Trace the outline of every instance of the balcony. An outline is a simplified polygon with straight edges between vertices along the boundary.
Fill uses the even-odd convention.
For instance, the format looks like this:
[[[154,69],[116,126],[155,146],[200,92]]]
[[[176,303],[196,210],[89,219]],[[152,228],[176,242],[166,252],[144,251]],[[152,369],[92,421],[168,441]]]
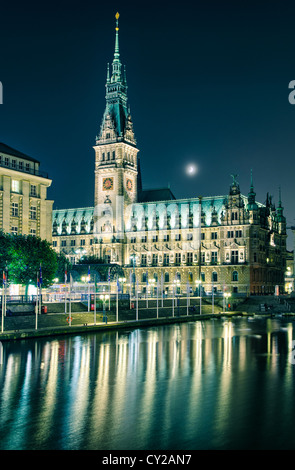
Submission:
[[[20,167],[20,165],[19,164],[13,165],[9,160],[9,163],[5,164],[5,162],[1,161],[0,162],[0,167],[20,172],[25,174],[29,174],[40,177],[48,179],[48,173],[40,171],[39,169],[36,169],[31,166],[29,167],[31,168],[27,168],[24,166]]]

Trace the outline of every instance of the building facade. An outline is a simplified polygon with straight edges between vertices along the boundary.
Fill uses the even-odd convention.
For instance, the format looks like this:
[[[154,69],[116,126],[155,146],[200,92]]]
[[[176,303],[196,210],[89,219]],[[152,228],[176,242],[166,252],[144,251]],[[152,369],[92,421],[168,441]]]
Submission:
[[[0,143],[0,230],[13,234],[33,235],[52,242],[52,213],[53,201],[47,199],[47,190],[52,182],[46,173],[40,171],[40,162],[12,148],[5,144]]]
[[[246,196],[241,193],[236,174],[232,176],[232,181],[224,196],[199,197],[177,200],[170,189],[144,190],[142,184],[139,158],[130,110],[127,101],[127,86],[126,73],[120,61],[118,18],[116,14],[115,51],[111,69],[107,66],[106,95],[106,105],[100,129],[94,146],[95,154],[95,194],[94,207],[59,210],[53,211],[53,246],[59,252],[63,252],[74,265],[82,256],[95,256],[103,259],[105,263],[118,264],[124,268],[126,280],[134,286],[136,281],[141,292],[153,292],[159,284],[164,291],[194,291],[200,283],[204,292],[228,292],[248,294],[274,293],[276,286],[283,292],[286,261],[286,224],[280,195],[277,209],[268,194],[264,204],[257,202],[251,173],[249,192]]]

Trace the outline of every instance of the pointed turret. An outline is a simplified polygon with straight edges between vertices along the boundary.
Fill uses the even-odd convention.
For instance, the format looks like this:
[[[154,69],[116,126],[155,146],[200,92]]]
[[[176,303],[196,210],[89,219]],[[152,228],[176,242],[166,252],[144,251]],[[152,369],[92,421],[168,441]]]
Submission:
[[[120,14],[116,13],[115,41],[114,58],[113,57],[111,76],[110,74],[109,63],[107,67],[106,92],[106,108],[104,114],[99,135],[96,138],[96,145],[127,140],[129,144],[136,146],[136,142],[133,129],[130,113],[127,106],[127,89],[126,68],[122,69],[122,64],[120,59],[119,42],[119,27],[118,23]],[[114,132],[110,133],[109,130],[109,119],[112,119]]]
[[[248,194],[248,200],[247,209],[250,211],[257,210],[258,208],[258,207],[255,200],[256,194],[254,190],[253,180],[252,169],[251,170],[251,175],[250,190]]]

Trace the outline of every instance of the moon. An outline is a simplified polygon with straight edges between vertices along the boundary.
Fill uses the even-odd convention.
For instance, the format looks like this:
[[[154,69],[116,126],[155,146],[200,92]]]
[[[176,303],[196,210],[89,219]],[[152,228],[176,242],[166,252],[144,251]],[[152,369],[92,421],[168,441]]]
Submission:
[[[196,174],[197,170],[197,168],[195,164],[191,164],[187,165],[186,169],[186,173],[191,176],[195,174]]]

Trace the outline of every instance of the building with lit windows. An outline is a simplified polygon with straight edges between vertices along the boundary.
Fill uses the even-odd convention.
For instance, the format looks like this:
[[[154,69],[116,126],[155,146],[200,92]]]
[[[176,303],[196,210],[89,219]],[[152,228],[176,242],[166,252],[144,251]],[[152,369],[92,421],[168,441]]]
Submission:
[[[232,175],[232,181],[224,195],[176,200],[170,188],[143,190],[139,158],[130,109],[127,103],[127,85],[126,74],[120,59],[118,13],[116,17],[115,50],[111,69],[107,66],[106,93],[106,104],[101,126],[94,145],[95,157],[95,198],[93,207],[58,210],[53,211],[52,239],[54,248],[59,252],[63,252],[74,265],[83,256],[95,256],[103,259],[105,263],[118,264],[124,268],[127,282],[138,283],[140,292],[153,291],[160,281],[162,289],[168,292],[176,287],[178,291],[195,290],[197,285],[201,283],[204,292],[228,292],[248,294],[273,293],[277,285],[283,293],[286,264],[286,224],[280,195],[277,209],[268,194],[264,204],[257,202],[252,177],[249,170],[249,192],[242,195],[236,175]]]
[[[5,144],[0,143],[0,230],[11,234],[34,235],[51,242],[52,238],[52,211],[53,201],[47,199],[47,190],[52,181],[48,177],[46,173],[40,171],[40,162]]]

